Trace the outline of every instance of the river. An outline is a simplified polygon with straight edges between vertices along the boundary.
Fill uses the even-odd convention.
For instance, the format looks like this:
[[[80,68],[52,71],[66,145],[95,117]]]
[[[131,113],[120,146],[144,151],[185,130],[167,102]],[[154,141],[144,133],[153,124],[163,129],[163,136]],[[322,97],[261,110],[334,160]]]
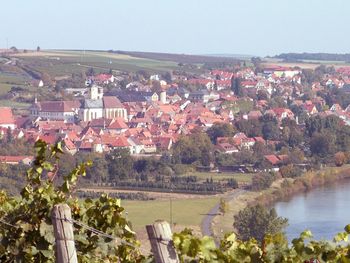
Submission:
[[[276,203],[274,206],[279,216],[286,217],[289,221],[289,225],[286,229],[287,238],[291,241],[293,238],[298,237],[301,232],[307,229],[313,233],[314,239],[319,240],[323,239],[332,240],[336,233],[341,232],[347,224],[350,224],[350,179],[338,182],[334,184],[314,189],[309,192],[296,195],[289,199]]]

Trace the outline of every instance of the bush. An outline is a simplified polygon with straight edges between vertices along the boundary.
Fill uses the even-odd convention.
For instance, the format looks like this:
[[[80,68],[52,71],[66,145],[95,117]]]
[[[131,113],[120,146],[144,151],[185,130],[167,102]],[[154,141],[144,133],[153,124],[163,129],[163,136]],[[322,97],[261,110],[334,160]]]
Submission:
[[[176,175],[181,175],[185,174],[189,172],[193,172],[194,170],[194,168],[193,167],[189,165],[179,164],[175,164],[173,167],[173,169]]]
[[[253,191],[260,191],[269,188],[275,179],[275,178],[274,174],[268,173],[262,173],[255,175],[252,179],[252,186],[251,186]]]
[[[298,167],[293,165],[294,164],[288,164],[290,165],[286,165],[280,168],[280,172],[283,178],[293,178],[298,177],[302,174],[302,170]]]

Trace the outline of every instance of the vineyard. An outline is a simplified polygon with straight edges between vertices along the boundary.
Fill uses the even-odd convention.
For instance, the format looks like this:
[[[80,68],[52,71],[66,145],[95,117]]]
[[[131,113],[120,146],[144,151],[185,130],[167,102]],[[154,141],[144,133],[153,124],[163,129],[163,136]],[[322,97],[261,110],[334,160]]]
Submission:
[[[84,176],[86,168],[92,164],[88,162],[79,165],[71,172],[64,177],[60,185],[56,179],[58,169],[57,162],[63,152],[59,143],[47,151],[47,146],[44,142],[39,141],[35,144],[36,158],[32,166],[27,172],[27,183],[22,190],[20,197],[10,197],[3,190],[0,194],[0,262],[60,262],[56,256],[58,246],[55,242],[52,211],[58,205],[67,204],[71,211],[71,220],[61,219],[73,226],[74,236],[74,242],[78,262],[157,262],[157,258],[149,251],[140,250],[140,244],[124,214],[124,210],[119,199],[104,194],[96,199],[87,198],[83,201],[76,198],[76,183],[80,176]],[[311,231],[305,231],[289,245],[283,234],[271,235],[267,234],[261,243],[253,239],[244,242],[237,239],[234,233],[226,234],[224,238],[217,243],[212,237],[197,237],[189,229],[173,234],[172,240],[168,240],[168,249],[175,249],[178,259],[170,262],[311,262],[316,259],[320,262],[350,262],[350,246],[347,242],[350,229],[349,224],[343,233],[339,233],[332,241],[313,241]]]

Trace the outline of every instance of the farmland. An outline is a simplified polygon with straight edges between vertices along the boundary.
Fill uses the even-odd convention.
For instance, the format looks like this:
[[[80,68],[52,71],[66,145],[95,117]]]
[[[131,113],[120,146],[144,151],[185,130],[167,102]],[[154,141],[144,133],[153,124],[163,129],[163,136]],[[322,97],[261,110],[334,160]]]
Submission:
[[[141,70],[147,70],[153,72],[163,72],[171,70],[175,70],[179,68],[176,62],[168,61],[161,61],[149,59],[133,57],[128,55],[111,53],[99,51],[51,51],[47,52],[36,52],[20,54],[15,56],[34,66],[37,70],[47,72],[50,76],[54,77],[71,73],[80,73],[91,67],[97,71],[106,71],[110,70],[120,71],[135,72]]]
[[[195,198],[187,199],[176,199],[172,200],[172,212],[173,222],[180,227],[191,227],[195,228],[199,227],[203,218],[213,206],[215,206],[219,199],[220,198],[216,197]],[[170,221],[170,197],[169,200],[140,201],[123,201],[122,205],[126,210],[128,218],[132,223],[135,230],[142,230],[146,224],[150,224],[159,219]]]

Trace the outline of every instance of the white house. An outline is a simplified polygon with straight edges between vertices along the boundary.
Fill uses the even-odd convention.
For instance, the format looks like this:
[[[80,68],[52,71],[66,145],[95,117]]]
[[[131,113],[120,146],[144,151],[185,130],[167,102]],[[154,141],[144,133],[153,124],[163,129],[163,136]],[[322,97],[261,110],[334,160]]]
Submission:
[[[0,107],[0,128],[9,128],[12,130],[16,128],[16,125],[14,117],[12,111],[12,109],[8,107]]]
[[[80,106],[81,105],[79,101],[50,101],[38,102],[36,99],[34,103],[30,108],[31,116],[35,118],[39,117],[43,119],[52,120],[62,120],[68,123],[74,123],[75,117],[78,113]]]

